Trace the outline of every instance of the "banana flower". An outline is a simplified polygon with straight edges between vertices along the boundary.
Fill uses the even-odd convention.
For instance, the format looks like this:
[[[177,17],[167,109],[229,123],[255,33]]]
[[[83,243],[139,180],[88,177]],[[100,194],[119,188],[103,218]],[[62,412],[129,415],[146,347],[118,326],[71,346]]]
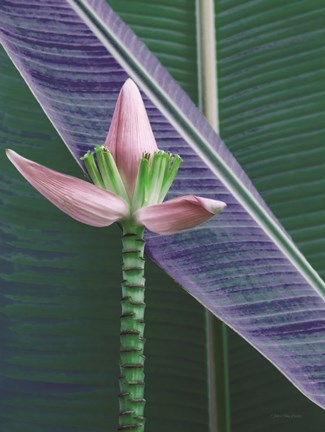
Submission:
[[[83,223],[99,227],[108,226],[115,222],[129,221],[159,234],[174,234],[202,223],[222,210],[227,205],[220,201],[189,195],[178,197],[165,202],[163,200],[173,181],[181,162],[181,158],[159,150],[157,146],[140,92],[132,80],[128,79],[121,89],[107,137],[103,146],[96,146],[95,155],[89,151],[83,158],[87,171],[94,184],[53,170],[24,158],[12,150],[6,150],[8,158],[29,183],[58,208],[73,218]]]
[[[202,223],[222,210],[226,206],[223,202],[190,195],[182,196],[163,202],[182,161],[180,156],[171,154],[158,149],[140,93],[136,86],[131,80],[127,80],[120,92],[109,131],[104,145],[97,146],[94,152],[88,151],[82,158],[92,183],[67,175],[59,173],[22,157],[12,150],[7,150],[7,155],[18,170],[37,190],[62,211],[80,222],[94,226],[103,227],[118,221],[123,229],[122,243],[123,273],[121,310],[120,344],[120,386],[119,401],[120,409],[118,430],[130,430],[135,429],[139,432],[144,432],[145,425],[144,408],[145,404],[144,393],[144,325],[144,292],[145,288],[144,267],[144,227],[159,234],[174,234]]]

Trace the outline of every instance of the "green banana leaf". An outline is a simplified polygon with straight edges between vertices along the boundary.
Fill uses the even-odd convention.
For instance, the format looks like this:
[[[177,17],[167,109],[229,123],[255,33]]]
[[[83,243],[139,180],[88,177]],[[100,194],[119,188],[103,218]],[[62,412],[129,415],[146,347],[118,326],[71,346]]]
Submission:
[[[259,190],[263,197],[313,266],[324,279],[325,272],[325,153],[323,127],[325,120],[325,80],[322,72],[324,37],[318,37],[323,28],[324,6],[321,1],[312,2],[291,2],[287,4],[265,1],[257,3],[219,0],[214,2],[215,10],[216,54],[220,134]],[[221,334],[217,323],[215,348],[222,352],[224,344],[228,345],[227,351],[229,382],[221,382],[229,388],[217,390],[229,396],[230,407],[224,407],[223,416],[231,409],[231,431],[288,431],[323,430],[325,426],[325,413],[294,390],[277,370],[248,344],[229,329]],[[198,35],[196,1],[129,2],[125,0],[109,0],[110,5],[157,56],[195,103],[199,104],[199,87],[197,41]],[[224,419],[223,428],[229,427],[230,422]],[[243,70],[243,56],[246,62]],[[288,194],[291,199],[288,206]]]
[[[324,37],[324,1],[304,2],[261,1],[257,2],[215,1],[215,23],[217,38],[217,54],[219,97],[220,131],[222,137],[250,177],[269,206],[287,230],[308,260],[324,279],[325,273],[325,151],[323,126],[325,122]],[[230,334],[230,379],[232,391],[232,421],[234,430],[279,430],[284,431],[323,430],[325,426],[324,412],[313,406],[290,388],[284,380],[239,339]],[[249,383],[245,388],[243,382]]]

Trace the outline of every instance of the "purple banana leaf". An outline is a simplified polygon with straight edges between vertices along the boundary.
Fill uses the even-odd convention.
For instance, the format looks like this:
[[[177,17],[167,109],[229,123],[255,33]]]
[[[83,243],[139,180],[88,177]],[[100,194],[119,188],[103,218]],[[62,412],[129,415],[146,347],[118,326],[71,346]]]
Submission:
[[[77,161],[90,148],[103,143],[111,118],[118,92],[128,76],[132,76],[141,89],[159,147],[181,155],[184,162],[169,197],[190,193],[221,200],[227,203],[227,208],[219,217],[192,231],[168,237],[159,236],[147,233],[147,253],[203,305],[237,332],[273,363],[299,390],[321,407],[325,407],[325,322],[324,283],[308,264],[266,206],[241,168],[195,106],[155,58],[104,1],[26,0],[2,0],[0,4],[0,31],[2,44]]]

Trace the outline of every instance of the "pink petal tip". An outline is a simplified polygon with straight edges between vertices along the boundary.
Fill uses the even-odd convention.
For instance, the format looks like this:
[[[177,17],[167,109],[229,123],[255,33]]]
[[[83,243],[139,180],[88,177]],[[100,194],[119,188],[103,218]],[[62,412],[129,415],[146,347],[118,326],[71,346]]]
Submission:
[[[196,196],[192,195],[188,195],[173,199],[157,205],[153,205],[139,209],[135,215],[136,220],[141,224],[145,226],[150,230],[157,233],[166,235],[173,234],[189,229],[201,224],[216,214],[220,213],[226,206],[224,202]]]

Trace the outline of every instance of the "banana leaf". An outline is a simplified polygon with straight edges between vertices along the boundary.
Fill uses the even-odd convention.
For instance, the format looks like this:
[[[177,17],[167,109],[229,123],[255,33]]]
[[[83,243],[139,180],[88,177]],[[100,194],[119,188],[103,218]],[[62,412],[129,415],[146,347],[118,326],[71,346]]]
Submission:
[[[3,44],[68,146],[77,157],[87,148],[103,140],[117,91],[127,75],[124,69],[134,78],[147,94],[146,101],[160,147],[181,153],[186,162],[172,195],[189,191],[225,200],[229,209],[223,216],[193,233],[179,235],[172,238],[160,238],[148,235],[149,251],[154,259],[202,303],[225,321],[274,363],[310,398],[320,404],[324,395],[321,372],[323,317],[324,311],[322,283],[294,247],[236,162],[189,100],[134,36],[102,2],[72,2],[76,8],[82,6],[82,16],[101,39],[101,44],[80,18],[66,4],[51,6],[30,2],[28,8],[20,6],[14,14],[12,3],[9,11],[4,3],[3,26]],[[103,47],[102,42],[117,57],[118,61]],[[101,19],[109,26],[109,35]],[[75,42],[69,45],[68,37]],[[26,22],[29,30],[26,35]]]

